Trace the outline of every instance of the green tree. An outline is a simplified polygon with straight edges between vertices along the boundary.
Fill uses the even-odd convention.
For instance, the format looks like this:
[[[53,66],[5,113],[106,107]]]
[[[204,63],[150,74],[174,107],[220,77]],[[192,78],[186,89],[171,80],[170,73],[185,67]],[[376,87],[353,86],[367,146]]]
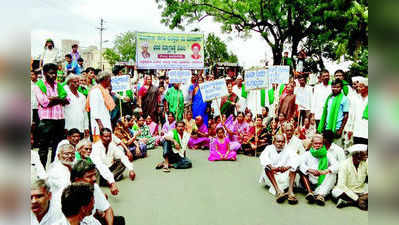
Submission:
[[[127,31],[129,32],[122,33],[117,35],[115,39],[113,48],[108,48],[104,51],[103,55],[106,60],[113,66],[116,62],[121,61],[128,61],[131,59],[135,60],[136,58],[136,34],[135,32]]]
[[[207,36],[205,43],[204,53],[205,55],[205,63],[209,66],[213,66],[218,62],[227,62],[236,63],[239,61],[238,60],[237,56],[232,53],[230,55],[227,50],[227,45],[218,37],[215,34],[211,33]]]

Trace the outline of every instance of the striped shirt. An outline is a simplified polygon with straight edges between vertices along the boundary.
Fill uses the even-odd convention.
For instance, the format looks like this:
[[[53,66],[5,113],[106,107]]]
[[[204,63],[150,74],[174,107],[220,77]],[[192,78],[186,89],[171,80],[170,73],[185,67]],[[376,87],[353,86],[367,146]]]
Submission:
[[[57,83],[58,82],[54,82],[54,88],[49,85],[45,79],[44,83],[47,89],[47,94],[43,93],[37,85],[34,87],[34,91],[38,104],[38,112],[40,120],[46,119],[57,120],[64,119],[64,110],[62,105],[60,104],[55,105],[48,107],[50,101],[48,97],[51,97],[58,96]]]

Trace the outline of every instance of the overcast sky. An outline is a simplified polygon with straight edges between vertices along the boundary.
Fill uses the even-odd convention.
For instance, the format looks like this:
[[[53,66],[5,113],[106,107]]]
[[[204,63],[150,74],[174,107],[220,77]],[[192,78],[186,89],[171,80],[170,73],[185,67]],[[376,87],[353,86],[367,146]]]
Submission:
[[[33,4],[32,11],[31,52],[33,56],[37,56],[41,54],[45,40],[51,37],[55,42],[56,47],[60,47],[60,39],[67,39],[79,40],[81,46],[85,46],[94,45],[99,46],[99,31],[95,28],[99,27],[101,17],[106,21],[105,25],[106,29],[103,33],[103,40],[109,40],[109,42],[103,44],[103,47],[112,47],[112,42],[117,34],[128,31],[159,32],[183,32],[179,30],[171,30],[164,25],[160,23],[161,17],[161,12],[154,0],[66,0],[62,1],[56,0],[39,0]],[[229,50],[238,56],[239,63],[246,68],[253,66],[261,65],[260,60],[265,59],[265,55],[270,62],[271,60],[271,50],[259,34],[254,32],[251,38],[245,40],[238,38],[237,33],[227,34],[221,34],[220,25],[212,20],[212,18],[206,18],[198,24],[193,25],[185,30],[188,32],[195,27],[200,28],[200,31],[206,34],[213,32],[223,40],[227,45]],[[328,69],[334,70],[338,66],[327,63]]]

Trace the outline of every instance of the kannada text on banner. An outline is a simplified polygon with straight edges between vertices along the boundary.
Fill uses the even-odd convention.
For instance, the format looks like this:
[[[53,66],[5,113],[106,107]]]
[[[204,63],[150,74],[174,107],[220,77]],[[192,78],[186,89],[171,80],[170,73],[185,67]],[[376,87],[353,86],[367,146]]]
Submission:
[[[267,71],[269,79],[269,84],[277,83],[278,84],[287,84],[289,81],[289,66],[270,66]]]
[[[204,101],[209,101],[214,99],[223,97],[228,95],[228,93],[225,79],[219,79],[217,80],[206,82],[199,84],[201,93]]]
[[[259,70],[257,71],[249,71],[245,72],[245,89],[247,90],[266,89],[268,88],[269,81],[267,75],[268,75],[266,70]]]
[[[191,80],[191,70],[170,70],[169,72],[168,70],[169,83],[171,84],[175,83],[186,84],[190,82]]]
[[[111,81],[112,91],[114,92],[118,92],[128,90],[130,89],[130,76],[128,75],[123,75],[121,76],[113,76],[111,77]]]
[[[204,69],[204,34],[180,34],[158,33],[144,33],[138,32],[137,35],[136,57],[137,67],[140,69]]]

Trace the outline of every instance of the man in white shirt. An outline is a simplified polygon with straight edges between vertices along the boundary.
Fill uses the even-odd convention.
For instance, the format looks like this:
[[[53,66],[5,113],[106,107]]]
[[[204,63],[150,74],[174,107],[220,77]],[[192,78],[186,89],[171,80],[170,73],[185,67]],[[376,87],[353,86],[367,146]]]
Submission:
[[[308,118],[310,113],[311,107],[311,103],[313,94],[312,89],[309,85],[306,85],[306,79],[303,75],[298,77],[299,87],[298,84],[295,88],[294,93],[296,96],[296,104],[298,105],[298,109],[300,113],[300,124],[303,124],[305,118]]]
[[[82,135],[78,129],[74,128],[68,130],[67,135],[67,139],[65,139],[58,143],[56,151],[56,155],[58,155],[60,147],[61,146],[66,144],[70,144],[74,147],[76,146],[78,142],[82,139]],[[60,160],[59,159],[58,156],[55,160],[56,161]]]
[[[262,183],[262,181],[268,186],[270,186],[269,192],[276,195],[276,200],[279,204],[283,202],[288,198],[289,204],[295,204],[298,202],[294,194],[293,189],[295,181],[296,175],[296,171],[299,163],[299,158],[292,149],[289,148],[285,143],[286,140],[284,136],[279,134],[275,136],[273,144],[266,147],[259,157],[262,168],[262,172],[261,177],[259,181]],[[286,193],[283,191],[288,187],[288,192]]]
[[[351,128],[348,135],[352,136],[353,134],[354,144],[368,144],[368,78],[361,78],[358,84],[358,88],[360,95],[358,98],[353,98],[352,104],[351,106],[353,122],[351,125]]]
[[[368,175],[368,154],[367,152],[368,146],[363,144],[357,144],[352,146],[348,150],[351,156],[342,163],[339,169],[338,176],[338,181],[337,186],[333,189],[332,193],[333,197],[338,198],[337,208],[342,208],[346,206],[356,206],[363,210],[368,210],[368,185],[366,182]]]
[[[88,114],[85,109],[86,103],[86,97],[82,93],[78,92],[78,89],[80,80],[80,76],[71,74],[67,77],[66,81],[69,86],[65,86],[65,90],[70,100],[68,105],[64,105],[65,127],[66,130],[69,130],[73,128],[77,128],[80,132],[85,134],[85,138],[89,136],[89,131]]]
[[[44,179],[39,179],[34,182],[31,186],[31,224],[48,225],[52,225],[63,217],[61,210],[56,208],[51,202],[52,195],[49,186]]]
[[[185,123],[182,121],[177,121],[176,124],[176,128],[171,130],[164,136],[165,140],[163,146],[163,156],[164,160],[156,166],[156,169],[161,169],[162,167],[164,172],[170,172],[169,167],[172,167],[178,169],[183,169],[192,168],[192,163],[186,156],[187,145],[190,138],[190,134],[185,131]]]
[[[94,198],[95,204],[91,216],[84,217],[84,221],[89,220],[93,220],[100,221],[101,224],[106,225],[120,225],[125,224],[123,217],[119,216],[115,216],[112,208],[105,195],[100,188],[96,181],[97,172],[96,168],[94,164],[85,160],[81,160],[76,162],[71,171],[71,181],[72,183],[76,182],[80,182],[87,183],[94,186]]]
[[[338,163],[340,163],[346,159],[346,155],[344,149],[337,145],[338,144],[333,143],[334,137],[334,133],[330,130],[326,130],[323,132],[323,136],[324,144],[325,145],[327,150],[334,158]]]
[[[135,173],[133,169],[133,165],[124,153],[122,149],[115,144],[112,140],[112,134],[111,130],[107,128],[100,129],[100,140],[93,144],[92,148],[92,152],[90,156],[91,159],[96,166],[99,172],[99,181],[100,185],[110,186],[110,190],[113,195],[117,195],[119,191],[116,185],[115,181],[123,180],[123,172],[127,169],[131,180],[134,180],[135,176]]]
[[[284,126],[284,134],[286,138],[287,147],[293,150],[295,154],[296,154],[299,156],[305,153],[305,148],[304,148],[302,140],[300,140],[297,136],[293,135],[294,133],[294,125],[293,125],[290,123],[286,123],[282,126]]]
[[[73,163],[75,159],[75,151],[74,147],[70,144],[65,144],[60,146],[57,156],[59,160],[54,162],[49,166],[48,173],[48,179],[47,181],[50,187],[52,194],[52,204],[60,209],[61,205],[60,202],[62,191],[66,187],[70,184],[70,171],[72,167]]]
[[[61,60],[61,58],[58,49],[56,48],[52,39],[48,39],[45,43],[44,50],[40,58],[40,65],[41,67],[46,64],[51,63],[58,64]]]
[[[328,97],[332,92],[331,86],[329,83],[330,75],[328,71],[326,70],[322,70],[321,73],[321,78],[322,82],[316,85],[315,85],[311,102],[311,113],[314,114],[314,117],[316,121],[316,127],[317,127],[321,119],[326,100]]]
[[[245,111],[247,107],[247,103],[246,105],[247,98],[246,100],[242,95],[242,88],[243,77],[240,75],[238,75],[236,79],[236,85],[233,86],[233,93],[235,93],[239,98],[239,100],[237,104],[238,111],[246,112]]]
[[[95,142],[99,140],[100,129],[106,128],[112,129],[110,112],[115,108],[115,104],[113,100],[108,91],[111,85],[111,74],[108,72],[101,72],[98,77],[98,81],[99,85],[94,86],[89,93],[88,98],[90,110],[90,120],[92,133],[93,137],[93,141]]]
[[[311,205],[315,200],[318,205],[323,206],[325,205],[325,198],[330,192],[334,186],[336,181],[336,174],[338,170],[338,164],[332,155],[328,153],[323,143],[323,138],[320,134],[315,134],[312,139],[312,148],[308,151],[302,156],[301,163],[299,167],[302,184],[306,189],[308,193],[305,197]]]

